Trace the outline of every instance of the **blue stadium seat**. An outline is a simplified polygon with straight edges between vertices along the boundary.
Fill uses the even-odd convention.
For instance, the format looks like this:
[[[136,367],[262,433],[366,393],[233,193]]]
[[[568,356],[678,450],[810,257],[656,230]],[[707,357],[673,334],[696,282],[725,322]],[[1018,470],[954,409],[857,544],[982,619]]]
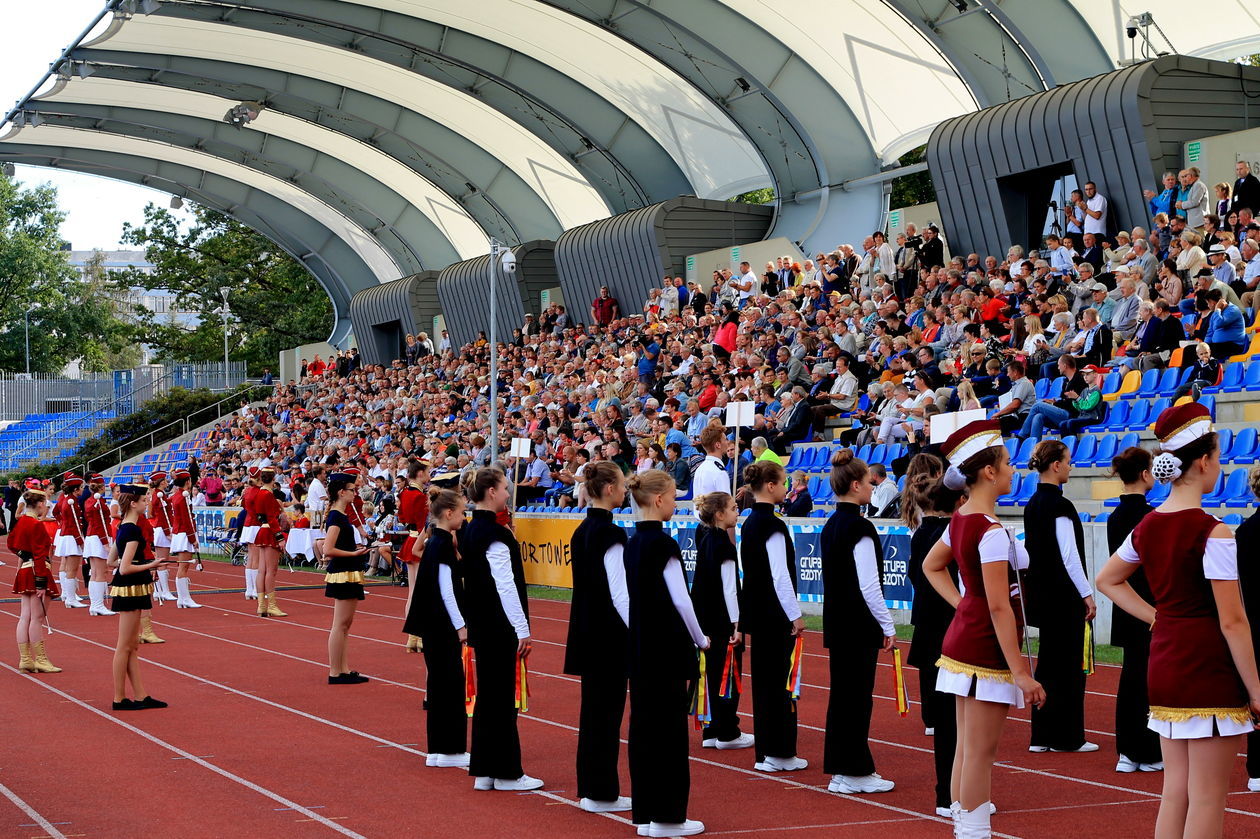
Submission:
[[[1222,471],[1218,476],[1215,486],[1212,492],[1205,494],[1202,498],[1202,506],[1206,507],[1223,505],[1226,499],[1225,492],[1226,474]]]
[[[1221,496],[1224,500],[1224,505],[1231,508],[1252,506],[1256,499],[1250,489],[1248,478],[1248,470],[1242,469],[1237,469],[1230,473]]]
[[[1088,523],[1091,521],[1091,517],[1089,513],[1081,511],[1083,512],[1078,512],[1078,517],[1081,523]]]
[[[1227,525],[1240,525],[1243,520],[1243,515],[1235,513],[1230,513],[1221,517],[1223,523]]]
[[[1094,523],[1098,523],[1105,522],[1109,519],[1110,515],[1110,511],[1104,511],[1094,518]]]
[[[1214,396],[1205,394],[1197,401],[1202,405],[1208,409],[1213,420],[1216,420],[1215,404],[1215,400]]]
[[[1122,375],[1120,371],[1113,370],[1106,375],[1102,384],[1101,389],[1103,394],[1109,394],[1114,393],[1119,390],[1122,380]]]
[[[864,460],[867,463],[884,463],[887,450],[886,444],[877,444],[872,447],[869,459]]]
[[[830,480],[824,477],[819,479],[818,493],[811,493],[816,504],[830,504],[835,502],[835,497],[830,484]]]
[[[1037,380],[1034,387],[1036,398],[1040,400],[1048,397],[1047,396],[1051,380],[1044,378]]]
[[[1247,364],[1243,382],[1243,389],[1249,391],[1260,390],[1260,364],[1252,362]]]
[[[1018,469],[1026,469],[1033,450],[1039,441],[1030,437],[1021,442],[1013,463],[1014,467]]]
[[[1242,364],[1234,363],[1225,365],[1221,384],[1203,389],[1205,393],[1232,392],[1240,392],[1243,388],[1244,369]]]
[[[1018,496],[1024,482],[1031,482],[1035,483],[1039,481],[1038,477],[1030,474],[1026,476],[1016,473],[1012,478],[1010,493],[997,498],[997,506],[1015,506],[1018,502]]]
[[[1117,435],[1109,433],[1102,434],[1095,438],[1098,440],[1097,449],[1091,462],[1095,465],[1104,466],[1109,465],[1117,450]],[[1082,465],[1086,465],[1086,462],[1082,461]]]
[[[1068,435],[1060,438],[1060,442],[1066,447],[1070,456],[1074,456],[1077,443],[1077,437],[1073,435]]]
[[[1180,368],[1168,368],[1163,371],[1158,388],[1158,395],[1170,397],[1174,394],[1180,382],[1179,382],[1182,371]]]
[[[855,458],[869,464],[872,447],[872,444],[866,444],[858,449]]]
[[[827,510],[819,509],[811,510],[810,517],[824,518],[830,515]]]
[[[1066,381],[1065,377],[1059,376],[1052,381],[1045,397],[1049,399],[1056,400],[1061,397]]]
[[[1129,416],[1124,422],[1122,427],[1133,430],[1139,430],[1148,427],[1152,421],[1149,417],[1151,404],[1148,400],[1135,400],[1132,405]],[[1116,427],[1114,419],[1109,425]],[[1113,414],[1115,409],[1113,406]]]
[[[1008,451],[1009,459],[1013,464],[1018,451],[1020,443],[1020,438],[1012,436],[1005,439],[1004,444]]]
[[[1038,475],[1030,474],[1029,473],[1020,489],[1017,499],[1020,506],[1026,505],[1034,494],[1040,481]]]
[[[1255,463],[1258,437],[1256,427],[1248,427],[1239,431],[1236,436],[1229,452],[1228,460],[1236,464],[1250,464]]]
[[[800,469],[805,449],[799,446],[793,446],[790,454],[789,459],[785,465],[785,469],[790,472]]]
[[[1171,484],[1163,484],[1157,483],[1147,494],[1147,501],[1153,506],[1157,506],[1163,503],[1169,497],[1171,490]]]
[[[1109,413],[1102,423],[1083,429],[1087,431],[1124,431],[1131,409],[1131,403],[1125,402],[1117,402],[1111,406]]]
[[[1137,391],[1131,394],[1127,394],[1121,397],[1122,399],[1135,398],[1151,398],[1159,395],[1158,392],[1161,371],[1157,369],[1146,370],[1142,375],[1141,382]]]
[[[1073,454],[1073,463],[1082,466],[1091,464],[1095,454],[1097,445],[1097,437],[1090,435],[1082,435],[1078,439],[1075,450]]]
[[[1229,451],[1232,445],[1234,432],[1229,429],[1217,429],[1218,441],[1221,462],[1226,462],[1226,455]]]

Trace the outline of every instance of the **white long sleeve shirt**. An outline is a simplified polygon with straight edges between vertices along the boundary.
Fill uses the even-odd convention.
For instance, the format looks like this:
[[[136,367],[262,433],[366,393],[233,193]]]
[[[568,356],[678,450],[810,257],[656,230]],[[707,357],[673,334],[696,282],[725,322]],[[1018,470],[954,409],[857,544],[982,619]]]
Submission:
[[[707,649],[709,644],[699,625],[690,596],[680,559],[672,556],[666,563],[663,575],[672,602],[697,647]]]
[[[465,626],[465,622],[456,600],[451,569],[449,565],[443,563],[439,565],[438,573],[439,591],[453,628],[459,630]]]
[[[776,596],[785,615],[789,621],[794,621],[801,617],[802,612],[791,579],[787,563],[786,542],[782,533],[776,533],[771,536],[766,545],[772,581]]]
[[[608,586],[613,605],[623,623],[628,627],[629,615],[629,599],[624,566],[624,546],[620,544],[615,544],[606,551],[604,558],[604,563]]]
[[[1066,517],[1057,517],[1056,522],[1056,535],[1062,561],[1071,580],[1081,598],[1092,596],[1093,592],[1089,582],[1086,577],[1078,551],[1075,536],[1075,531],[1072,521]]]
[[[880,582],[881,572],[877,562],[874,544],[870,537],[863,537],[855,546],[854,557],[860,590],[870,612],[879,624],[885,636],[895,635],[895,627],[890,611],[888,610]]]
[[[728,615],[733,623],[738,623],[739,619],[738,592],[737,584],[738,570],[736,560],[729,560],[722,563],[720,570],[723,587],[723,595]]]
[[[530,629],[515,583],[510,561],[510,552],[507,546],[501,542],[493,542],[487,550],[487,558],[504,613],[515,632],[518,640],[530,637]]]

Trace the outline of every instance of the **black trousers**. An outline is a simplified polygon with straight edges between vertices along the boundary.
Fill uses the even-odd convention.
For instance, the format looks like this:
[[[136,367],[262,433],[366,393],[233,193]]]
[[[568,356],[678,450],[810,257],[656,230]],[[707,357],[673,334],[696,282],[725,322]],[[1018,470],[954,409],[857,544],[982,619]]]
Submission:
[[[708,635],[712,640],[712,645],[706,653],[706,670],[708,677],[708,691],[712,720],[704,729],[702,735],[705,740],[715,738],[721,741],[730,741],[740,736],[740,728],[738,716],[739,693],[728,699],[721,698],[719,694],[723,686],[722,678],[729,647],[720,632]],[[737,649],[734,656],[733,667],[738,671],[742,664],[742,650]],[[724,634],[729,637],[730,631],[729,624]]]
[[[500,639],[480,641],[475,648],[477,689],[477,697],[472,720],[471,753],[469,774],[475,777],[488,777],[500,779],[516,779],[524,774],[521,761],[521,752],[515,705],[515,672],[517,641],[513,636]]]
[[[766,757],[791,758],[797,755],[797,712],[787,685],[791,655],[795,641],[785,624],[783,629],[758,632],[750,645],[753,712],[756,761],[761,763]]]
[[[576,763],[578,797],[600,801],[615,801],[620,795],[620,784],[618,770],[621,726],[626,704],[627,682],[624,670],[587,672],[581,676],[581,704]]]
[[[1246,767],[1247,773],[1249,778],[1260,778],[1260,732],[1253,731],[1247,735],[1248,753],[1247,751]]]
[[[1045,689],[1046,701],[1042,707],[1032,707],[1030,745],[1070,751],[1080,748],[1085,742],[1084,713],[1085,674],[1083,670],[1084,620],[1069,619],[1061,621],[1043,621],[1040,630],[1040,648],[1034,677]]]
[[[462,661],[462,647],[456,635],[448,633],[435,633],[423,637],[423,654],[427,671],[425,707],[426,715],[427,750],[432,754],[460,754],[467,751],[467,717],[464,702],[464,675]]]
[[[635,824],[660,823],[681,823],[686,820],[690,786],[688,712],[690,706],[687,680],[650,673],[630,678],[629,764],[633,801],[632,820]]]
[[[953,695],[941,693],[936,690],[936,683],[939,672],[938,668],[932,665],[920,669],[920,688],[925,726],[934,729],[933,745],[936,780],[935,787],[935,806],[948,808],[951,804],[951,779],[957,741],[957,699]],[[929,702],[932,710],[928,712]]]
[[[1117,753],[1139,763],[1156,763],[1162,760],[1161,748],[1158,734],[1148,728],[1149,701],[1147,683],[1147,673],[1150,653],[1149,636],[1127,640],[1124,649],[1123,663],[1116,698],[1115,724]]]
[[[848,644],[829,649],[830,688],[826,722],[823,768],[824,773],[832,775],[865,776],[874,773],[875,765],[868,741],[873,705],[873,696],[879,649]]]

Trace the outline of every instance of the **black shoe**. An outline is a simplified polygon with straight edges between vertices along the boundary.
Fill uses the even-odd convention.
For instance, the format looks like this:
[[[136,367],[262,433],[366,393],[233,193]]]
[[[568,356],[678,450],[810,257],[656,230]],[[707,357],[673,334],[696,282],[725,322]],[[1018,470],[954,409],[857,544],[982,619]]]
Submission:
[[[136,704],[139,709],[155,709],[168,707],[168,703],[157,700],[151,696],[147,696],[136,703]]]
[[[358,674],[352,672],[328,677],[328,684],[332,685],[343,684],[359,684],[369,681],[369,679]]]
[[[141,704],[129,698],[125,698],[121,701],[116,701],[112,703],[112,710],[117,711],[122,711],[139,710],[143,708]]]

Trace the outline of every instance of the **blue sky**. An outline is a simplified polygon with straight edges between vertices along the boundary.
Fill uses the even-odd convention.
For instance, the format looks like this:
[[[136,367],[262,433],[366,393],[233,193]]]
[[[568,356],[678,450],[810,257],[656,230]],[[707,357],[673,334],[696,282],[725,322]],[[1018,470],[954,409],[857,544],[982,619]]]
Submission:
[[[3,18],[7,32],[21,35],[9,38],[0,54],[0,118],[27,93],[61,51],[75,39],[105,5],[104,0],[50,0],[44,3],[20,2],[5,3]],[[58,188],[62,209],[69,213],[61,232],[76,250],[120,248],[119,240],[124,222],[140,223],[146,203],[169,204],[169,194],[105,178],[43,168],[18,165],[17,180],[32,184],[48,182]]]

